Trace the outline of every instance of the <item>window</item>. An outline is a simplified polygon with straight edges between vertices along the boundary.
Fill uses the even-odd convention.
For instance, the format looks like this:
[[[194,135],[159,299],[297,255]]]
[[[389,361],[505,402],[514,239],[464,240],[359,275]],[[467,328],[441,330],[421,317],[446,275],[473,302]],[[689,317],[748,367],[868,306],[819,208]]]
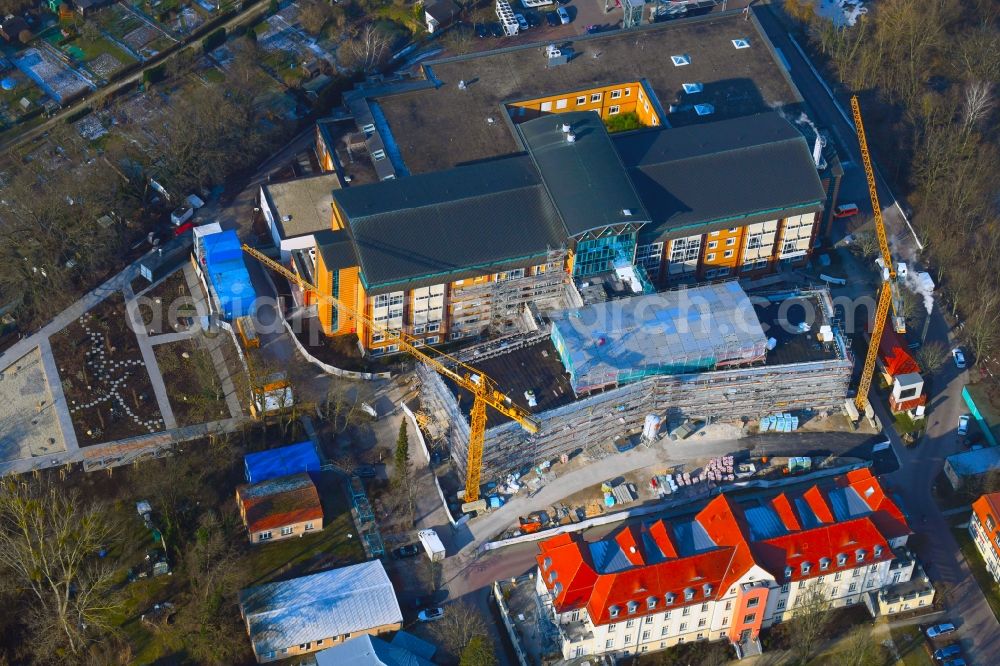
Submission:
[[[698,622],[698,627],[701,628],[705,626],[707,621],[705,618],[700,618]]]
[[[722,619],[722,625],[724,626],[728,624],[728,616],[724,616]]]
[[[307,642],[308,643],[299,644],[299,649],[302,650],[307,650],[309,649],[311,644]]]
[[[712,236],[718,236],[720,232],[718,231],[713,231],[709,234]]]
[[[325,641],[325,639],[317,639],[316,641],[316,645],[319,646],[323,645]]]
[[[427,338],[426,339],[426,343],[429,344],[437,344],[439,341],[439,336],[431,336]]]
[[[782,599],[777,602],[776,609],[780,610],[784,609],[786,604],[786,599]]]
[[[375,161],[380,161],[386,158],[386,152],[382,149],[378,149],[372,152],[372,156]]]
[[[827,558],[821,558],[820,561],[820,570],[824,570],[828,569],[830,562],[831,561]]]
[[[436,332],[440,330],[440,322],[432,322],[427,325],[427,332],[429,333]]]
[[[642,634],[642,636],[641,640],[644,641],[648,640],[650,637],[650,632],[645,630]]]
[[[561,99],[556,102],[556,108],[559,109],[565,109],[567,106],[568,100],[566,99]]]
[[[992,532],[995,526],[995,522],[992,515],[987,515],[986,521],[986,525],[987,531]]]
[[[697,636],[697,640],[704,640],[705,636],[704,633],[698,633]]]
[[[782,585],[781,589],[781,593],[786,594],[788,593],[790,588],[790,583],[786,583]]]
[[[735,245],[736,239],[732,237],[726,240],[726,245],[729,246]]]
[[[661,637],[666,636],[668,632],[668,628],[667,627],[663,627],[661,630]]]
[[[842,572],[837,572],[834,576],[834,581],[836,582],[841,580],[842,578]]]
[[[830,597],[834,598],[837,596],[839,588],[838,587],[834,587],[832,590]]]
[[[745,49],[750,47],[749,39],[744,38],[732,39],[732,43],[736,49]]]
[[[463,333],[459,331],[460,332],[452,332],[449,337],[452,340],[457,340],[462,338],[463,337]]]
[[[628,629],[633,627],[635,622],[633,619],[629,619],[626,624],[626,628]]]
[[[859,577],[861,573],[861,569],[857,568],[853,570],[852,577]]]
[[[732,250],[727,250],[723,253],[725,258],[730,258],[734,256],[734,251]]]
[[[614,640],[609,638],[606,642],[606,649],[611,649],[613,648]]]
[[[686,54],[681,55],[672,55],[671,59],[675,67],[676,66],[682,66],[689,65],[691,61],[689,56]]]
[[[798,584],[797,589],[801,590],[805,588],[805,583],[804,581],[800,581]]]
[[[645,617],[644,623],[647,624],[652,624],[654,619],[652,615],[649,615]]]
[[[710,262],[715,260],[717,254],[713,253],[708,253],[705,260]]]
[[[632,636],[627,634],[625,636],[624,642],[626,645],[631,643],[632,639]]]
[[[873,587],[874,583],[874,580],[868,580],[866,586],[866,588],[870,588]]]
[[[613,105],[609,107],[609,112],[608,110],[609,115],[616,115],[620,113],[620,106],[618,105]]]
[[[626,88],[624,91],[624,96],[626,97],[630,97],[631,95],[631,90],[630,88]]]
[[[856,591],[857,587],[857,583],[851,583],[848,590],[848,593],[852,593]]]
[[[576,99],[576,104],[579,105],[584,105],[588,102],[586,96],[578,96]]]
[[[690,588],[686,588],[685,591],[685,600],[689,600],[693,599],[695,593],[694,589]]]
[[[608,627],[608,632],[610,633],[614,632],[616,628],[616,624],[615,623],[611,623]]]
[[[590,99],[591,103],[596,103],[601,101],[602,95],[601,93],[594,93],[590,95]]]
[[[272,537],[272,532],[270,531],[260,532],[258,539],[259,541],[263,541],[270,540]]]
[[[372,342],[375,343],[379,343],[384,341],[384,335],[381,333],[373,333],[372,336]]]
[[[875,573],[877,570],[877,564],[873,564],[872,566],[871,564],[870,571],[871,573]]]
[[[683,622],[680,625],[679,629],[681,632],[686,631],[687,627],[687,623]]]
[[[304,526],[304,530],[307,531],[312,531],[314,528],[314,523],[312,522],[306,522]]]
[[[703,88],[703,84],[696,82],[690,83],[683,83],[682,87],[685,93],[690,94],[694,94],[702,92]]]
[[[627,609],[629,614],[635,613],[638,607],[638,603],[634,601],[629,601],[627,605]]]
[[[621,90],[614,90],[610,92],[611,99],[619,99],[621,96]]]
[[[426,331],[426,326],[421,324],[422,325],[414,325],[413,328],[413,334],[422,334]]]
[[[759,597],[754,597],[750,599],[749,599],[746,606],[748,608],[752,608],[756,607],[759,603],[760,599]]]
[[[609,616],[613,618],[617,617],[619,613],[619,609],[617,606],[613,606],[609,608]],[[614,626],[613,624],[612,627]]]
[[[669,620],[671,616],[671,612],[669,611],[667,611],[664,615],[664,621],[665,621]]]
[[[690,615],[690,607],[685,607],[682,612],[682,616],[686,617]]]
[[[748,624],[753,623],[756,619],[756,613],[751,613],[744,616],[743,621],[744,624]]]
[[[728,229],[729,233],[735,233],[738,231],[738,227]]]
[[[703,603],[701,607],[701,612],[704,613],[708,611],[708,603]]]
[[[541,111],[545,111],[546,112],[551,111],[552,107],[552,102],[550,101],[546,101],[541,103],[540,108]]]
[[[725,610],[727,611],[731,610],[732,606],[732,601],[727,601],[725,605]]]
[[[709,249],[714,249],[717,247],[718,243],[717,241],[711,241],[707,244]]]

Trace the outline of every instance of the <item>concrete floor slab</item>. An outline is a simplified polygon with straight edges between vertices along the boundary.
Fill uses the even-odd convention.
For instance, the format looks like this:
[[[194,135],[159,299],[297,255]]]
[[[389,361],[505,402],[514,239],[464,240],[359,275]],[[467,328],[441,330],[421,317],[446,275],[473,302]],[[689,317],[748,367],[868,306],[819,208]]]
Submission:
[[[46,373],[41,350],[37,346],[0,372],[0,460],[9,461],[66,452],[66,442],[61,429],[59,416]]]

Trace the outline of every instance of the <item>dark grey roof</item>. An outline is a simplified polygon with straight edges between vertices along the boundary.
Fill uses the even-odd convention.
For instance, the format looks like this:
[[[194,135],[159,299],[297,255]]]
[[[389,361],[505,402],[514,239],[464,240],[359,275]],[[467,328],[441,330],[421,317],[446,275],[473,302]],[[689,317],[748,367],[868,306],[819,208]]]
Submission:
[[[338,270],[358,266],[358,261],[351,240],[346,230],[331,230],[327,229],[314,234],[317,249],[321,255],[325,266],[329,270]]]
[[[516,125],[517,129],[551,196],[570,235],[574,236],[615,224],[648,222],[650,218],[618,155],[600,116],[592,110],[544,116]],[[568,141],[563,125],[569,125],[573,141]]]
[[[807,143],[799,131],[777,113],[766,113],[705,124],[661,130],[639,131],[616,136],[612,139],[653,219],[641,232],[644,238],[681,236],[821,210],[825,195]]]
[[[448,23],[458,13],[458,9],[452,0],[437,0],[424,4],[424,11],[438,21],[442,25]]]
[[[349,222],[366,285],[369,290],[385,291],[397,284],[408,289],[419,285],[418,280],[430,284],[498,271],[544,254],[547,250],[564,245],[565,233],[557,212],[529,158],[523,155],[454,168],[446,171],[413,176],[335,191],[334,198]]]

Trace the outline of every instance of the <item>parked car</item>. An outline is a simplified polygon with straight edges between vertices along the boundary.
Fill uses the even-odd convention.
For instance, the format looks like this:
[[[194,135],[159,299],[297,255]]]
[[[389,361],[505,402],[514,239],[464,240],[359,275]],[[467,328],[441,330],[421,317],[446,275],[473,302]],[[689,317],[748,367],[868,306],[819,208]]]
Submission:
[[[601,31],[601,26],[594,24],[592,24],[587,26],[586,30],[587,34],[595,34]]]
[[[569,14],[567,10],[563,7],[559,7],[556,11],[558,15],[561,24],[565,25],[570,23],[571,19]]]
[[[952,352],[953,359],[955,364],[958,369],[966,369],[966,362],[963,351],[959,348],[954,348]]]
[[[844,218],[851,217],[859,213],[859,208],[857,204],[851,203],[838,205],[834,210],[834,218]]]
[[[530,28],[541,26],[542,20],[538,13],[531,11],[527,11],[524,14]]]
[[[519,30],[524,31],[529,30],[529,25],[527,20],[523,14],[517,13],[513,15],[518,24]]]
[[[497,22],[489,23],[489,29],[492,36],[496,38],[501,38],[505,36],[503,28],[501,24]]]
[[[943,666],[967,666],[967,662],[962,658],[956,658],[958,659],[953,659],[943,662]]]
[[[417,544],[408,544],[397,548],[392,551],[392,556],[396,559],[404,559],[416,556],[420,553],[421,549]]]
[[[953,632],[957,629],[954,624],[949,622],[942,623],[929,627],[926,631],[927,638],[933,638]]]
[[[554,27],[559,26],[561,23],[559,15],[555,12],[547,12],[545,15],[546,21],[549,26]]]
[[[934,659],[939,661],[958,656],[961,652],[961,646],[957,643],[952,643],[952,644],[934,651],[933,655]]]
[[[967,434],[970,419],[968,415],[961,415],[958,420],[958,426],[957,431],[959,436],[963,436]]]
[[[376,478],[377,474],[376,468],[372,465],[361,465],[354,468],[352,472],[355,475],[361,478]]]
[[[439,608],[430,608],[422,610],[418,614],[418,620],[422,622],[431,622],[443,618],[444,612],[443,608],[437,607]]]
[[[488,37],[489,31],[485,23],[476,23],[474,27],[476,36],[479,38],[483,38]]]

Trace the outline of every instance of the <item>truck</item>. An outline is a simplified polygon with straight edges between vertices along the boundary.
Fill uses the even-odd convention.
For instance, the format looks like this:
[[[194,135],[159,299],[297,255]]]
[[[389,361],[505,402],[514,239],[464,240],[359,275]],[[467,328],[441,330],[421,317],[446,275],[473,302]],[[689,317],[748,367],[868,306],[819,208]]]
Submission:
[[[437,562],[443,560],[446,555],[445,548],[436,531],[432,529],[418,531],[418,537],[431,561]]]

